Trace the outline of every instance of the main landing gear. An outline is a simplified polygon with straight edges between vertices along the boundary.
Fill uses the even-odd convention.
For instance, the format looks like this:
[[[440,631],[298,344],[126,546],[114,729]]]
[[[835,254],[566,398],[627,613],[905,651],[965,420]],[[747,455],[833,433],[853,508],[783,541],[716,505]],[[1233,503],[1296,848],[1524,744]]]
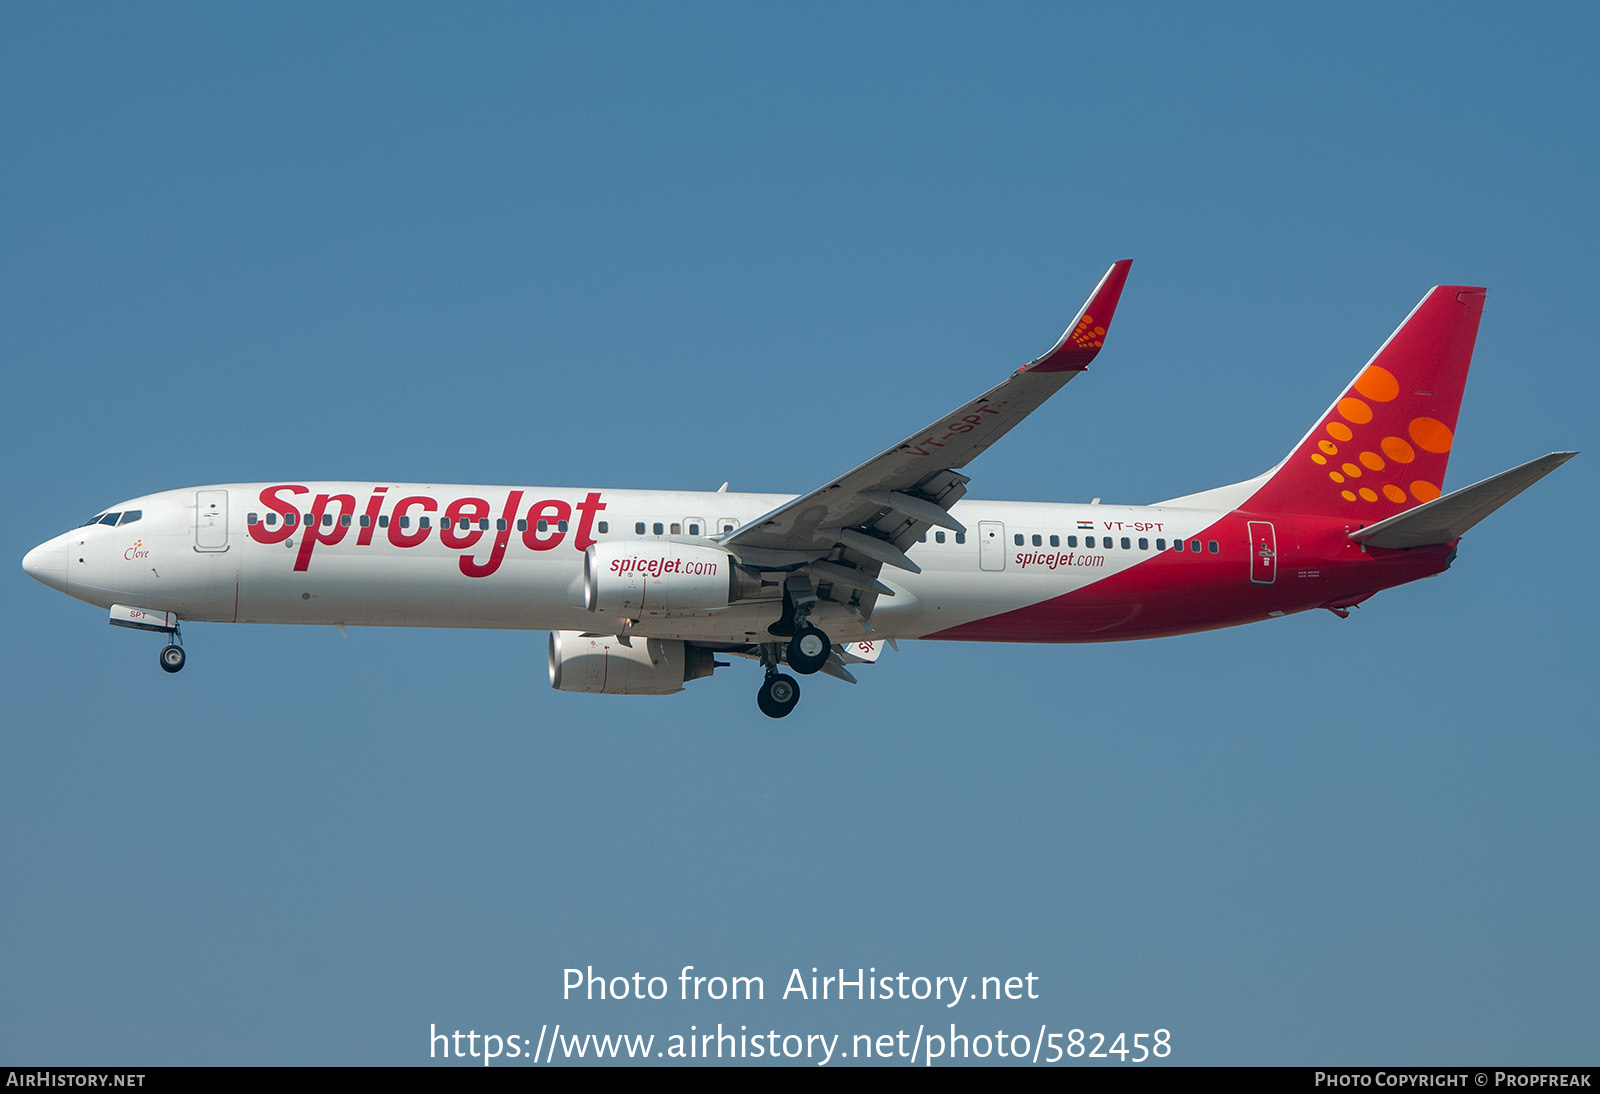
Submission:
[[[798,703],[800,687],[794,678],[779,671],[781,651],[789,666],[799,675],[811,675],[821,670],[832,655],[832,641],[825,632],[805,622],[802,616],[785,646],[774,643],[761,646],[761,659],[767,673],[757,695],[758,708],[770,718],[786,717]]]
[[[798,702],[800,690],[797,680],[787,675],[770,670],[758,692],[757,703],[762,713],[772,718],[782,718],[791,712]]]
[[[795,671],[803,675],[811,675],[820,670],[830,657],[832,644],[828,636],[821,630],[802,622],[787,644],[787,661]]]

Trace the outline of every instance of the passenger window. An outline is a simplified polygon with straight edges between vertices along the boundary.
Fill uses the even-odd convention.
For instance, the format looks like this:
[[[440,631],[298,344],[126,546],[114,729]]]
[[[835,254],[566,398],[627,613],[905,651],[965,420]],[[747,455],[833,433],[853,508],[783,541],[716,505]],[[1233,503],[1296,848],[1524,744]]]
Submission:
[[[380,515],[378,519],[378,526],[381,528],[387,528],[389,525],[389,516],[385,514],[386,515]]]
[[[496,522],[496,531],[507,531],[507,521],[503,518],[498,518]]]
[[[644,535],[646,531],[646,526],[644,522],[637,522],[635,526],[635,531],[637,535]]]
[[[965,532],[955,532],[955,544],[965,544]]]
[[[1039,534],[1032,534],[1031,541],[1032,545],[1036,547],[1042,546],[1042,536]]]
[[[1025,541],[1023,534],[1016,534],[1014,537],[1014,544],[1017,546],[1023,546]]]
[[[371,525],[371,518],[369,514],[362,513],[359,519],[360,528],[369,528]]]
[[[735,526],[734,524],[725,522],[723,526],[723,533],[729,533],[733,531]]]
[[[674,522],[671,526],[671,534],[676,535],[682,534],[682,527],[680,523]]]
[[[1149,540],[1146,538],[1140,538],[1138,542],[1140,551],[1149,551]]]
[[[598,532],[603,535],[608,533],[608,521],[600,521],[598,524]]]
[[[1050,547],[1060,547],[1060,539],[1059,535],[1051,535],[1049,538]]]
[[[429,529],[431,526],[429,516],[422,516],[419,520],[419,529]]]
[[[565,533],[568,529],[568,522],[565,520],[559,520],[557,524],[558,531]]]
[[[1125,550],[1131,549],[1131,539],[1128,537],[1121,537],[1121,548]]]
[[[269,528],[277,524],[277,514],[274,512],[270,512],[266,515],[265,522]]]
[[[1075,549],[1078,545],[1078,538],[1074,535],[1069,535],[1067,538],[1067,545]]]
[[[352,515],[345,513],[340,515],[340,525],[347,528],[352,525]]]
[[[526,519],[519,519],[516,523],[516,529],[520,532],[527,532],[527,523]]]
[[[935,542],[943,544],[946,540],[946,535],[944,531],[937,531],[935,534]]]
[[[652,526],[654,535],[659,535],[663,534],[664,526],[662,522],[654,522]]]
[[[411,518],[407,515],[404,515],[399,518],[399,527],[402,529],[410,529]]]
[[[248,514],[247,519],[247,526],[255,526],[258,522],[258,515],[253,512]]]
[[[1193,553],[1199,553],[1201,550],[1201,541],[1197,539],[1190,541],[1190,551]]]
[[[284,522],[286,527],[295,527],[298,522],[298,513],[291,512],[284,515]]]
[[[1164,538],[1157,538],[1155,542],[1157,551],[1164,551],[1166,548],[1166,542]]]
[[[545,519],[541,519],[537,521],[537,531],[541,533],[549,532],[548,521]]]
[[[697,523],[690,523],[688,527],[690,535],[696,536],[700,535],[700,525]]]
[[[480,518],[479,523],[480,530],[487,531],[489,526],[488,518],[484,517],[485,518]],[[503,521],[501,521],[502,527],[503,525]]]
[[[1215,554],[1219,552],[1219,545],[1218,541],[1208,541],[1207,548],[1209,553]]]

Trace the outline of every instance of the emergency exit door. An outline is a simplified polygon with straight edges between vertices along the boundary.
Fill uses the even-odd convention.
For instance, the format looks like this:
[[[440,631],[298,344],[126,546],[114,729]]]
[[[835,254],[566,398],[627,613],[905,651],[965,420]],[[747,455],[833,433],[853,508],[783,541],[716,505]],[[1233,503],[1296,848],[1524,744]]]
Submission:
[[[986,571],[1000,571],[1004,570],[1006,551],[1003,522],[979,522],[979,551],[980,569]]]

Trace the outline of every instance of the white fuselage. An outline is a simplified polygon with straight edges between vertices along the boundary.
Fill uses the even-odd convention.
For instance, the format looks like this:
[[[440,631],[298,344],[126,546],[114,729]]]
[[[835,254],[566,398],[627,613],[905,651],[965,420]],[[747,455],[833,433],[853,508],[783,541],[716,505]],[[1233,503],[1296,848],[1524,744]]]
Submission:
[[[86,525],[40,546],[39,555],[62,559],[64,592],[103,607],[120,604],[171,612],[186,621],[613,631],[615,624],[584,608],[584,551],[590,544],[623,541],[718,546],[712,539],[776,509],[789,495],[326,482],[297,484],[234,484],[163,492],[127,501],[110,512],[140,512],[134,523]],[[951,511],[967,532],[933,531],[909,551],[921,574],[885,567],[880,578],[896,595],[879,597],[866,628],[855,611],[825,604],[814,618],[832,634],[916,638],[1063,595],[1152,559],[1171,542],[1199,534],[1222,515],[1213,509],[965,501]],[[760,638],[781,612],[781,599],[744,600],[719,609],[638,619],[634,632],[658,637],[737,642]],[[1224,554],[1238,562],[1245,545],[1229,543]],[[1214,551],[1195,560],[1221,562]]]

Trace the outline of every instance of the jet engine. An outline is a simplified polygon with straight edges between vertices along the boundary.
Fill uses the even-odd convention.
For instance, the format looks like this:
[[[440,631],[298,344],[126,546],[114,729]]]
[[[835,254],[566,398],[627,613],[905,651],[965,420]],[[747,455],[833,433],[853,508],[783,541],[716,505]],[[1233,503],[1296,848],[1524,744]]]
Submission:
[[[598,542],[586,550],[584,575],[585,605],[589,611],[634,618],[647,611],[701,611],[725,607],[736,599],[760,589],[759,580],[741,572],[727,552],[715,548],[666,542]]]
[[[587,636],[577,631],[554,631],[549,638],[549,668],[552,688],[570,692],[616,694],[669,694],[681,691],[687,681],[711,675],[716,664],[711,651],[676,640],[635,637],[630,647],[613,636]]]

